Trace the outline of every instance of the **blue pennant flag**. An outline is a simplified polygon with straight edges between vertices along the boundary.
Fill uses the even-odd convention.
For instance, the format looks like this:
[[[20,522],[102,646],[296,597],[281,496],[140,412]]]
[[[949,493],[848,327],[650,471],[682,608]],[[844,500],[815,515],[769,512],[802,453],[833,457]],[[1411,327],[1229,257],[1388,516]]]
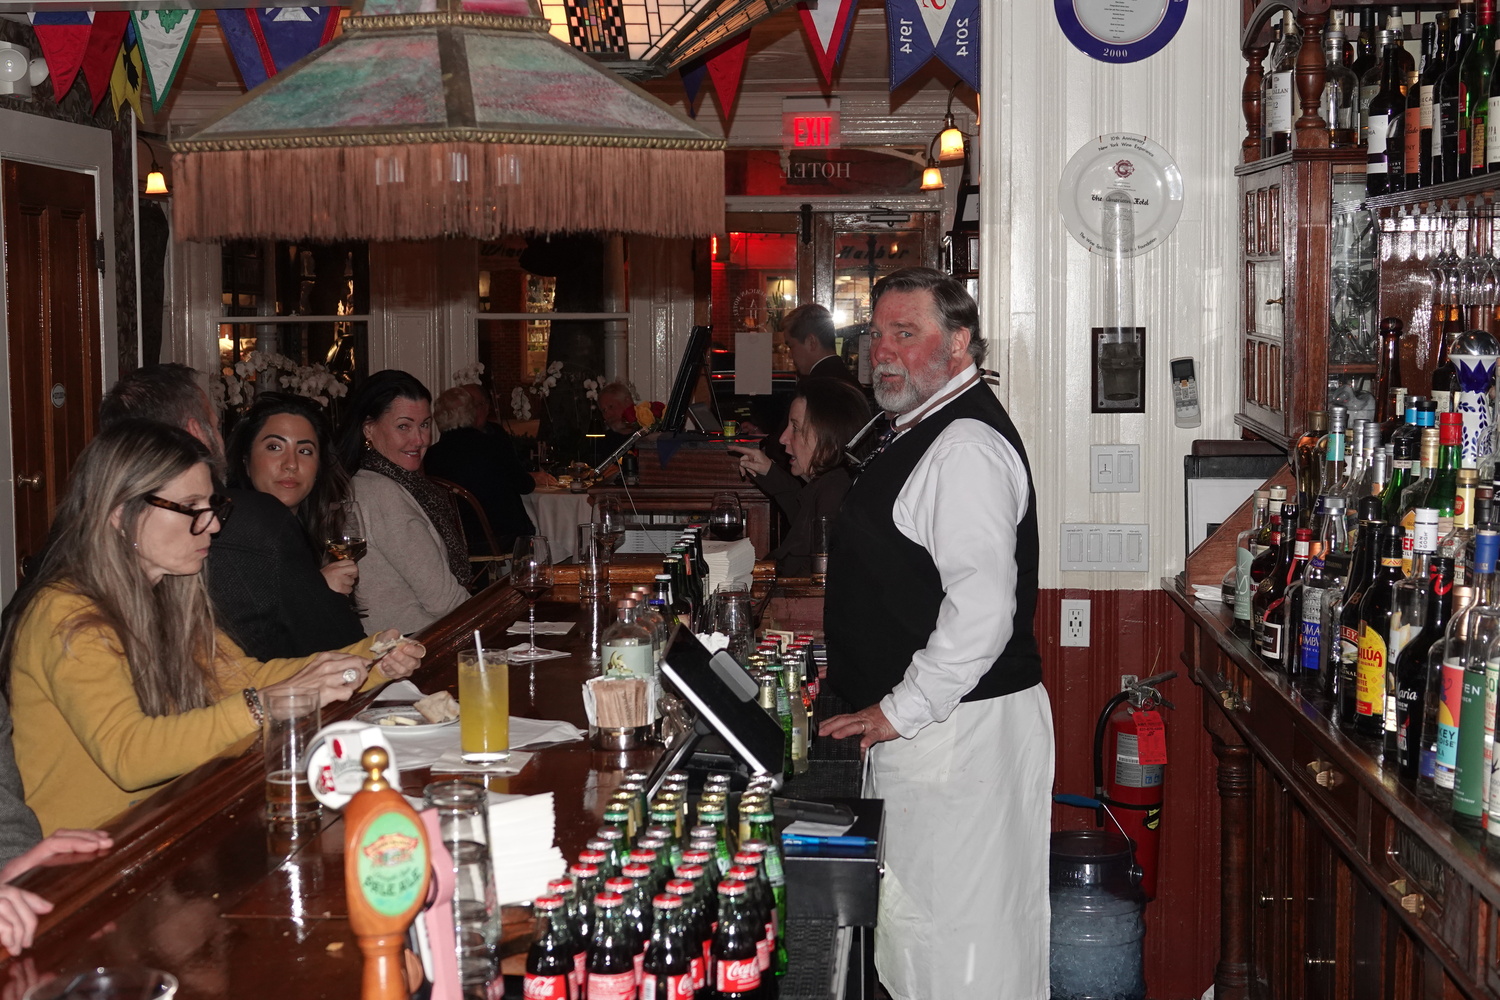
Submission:
[[[890,89],[894,90],[936,55],[977,93],[979,89],[979,38],[980,0],[951,0],[940,7],[935,4],[925,4],[920,0],[887,0],[886,9],[890,55]]]
[[[237,64],[247,89],[252,89],[331,40],[338,21],[339,7],[287,7],[262,9],[222,9],[217,12],[223,35]]]

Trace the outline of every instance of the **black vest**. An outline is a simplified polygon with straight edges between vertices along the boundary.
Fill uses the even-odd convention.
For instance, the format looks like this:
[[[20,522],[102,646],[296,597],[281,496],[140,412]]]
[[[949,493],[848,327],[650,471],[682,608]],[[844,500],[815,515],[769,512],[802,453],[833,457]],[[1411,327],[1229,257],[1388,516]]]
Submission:
[[[1017,529],[1016,549],[1017,577],[1012,639],[963,702],[986,700],[1023,690],[1041,682],[1041,660],[1032,631],[1037,595],[1038,544],[1035,496],[1024,448],[1011,419],[986,385],[979,383],[933,413],[898,438],[868,464],[845,499],[831,533],[824,620],[828,651],[828,679],[836,691],[858,710],[877,703],[901,681],[916,651],[925,647],[936,623],[944,592],[936,565],[928,551],[902,534],[892,519],[893,504],[922,457],[947,425],[960,418],[976,419],[997,430],[1014,449],[1027,469],[1027,509]],[[965,489],[963,481],[957,478],[944,489]]]

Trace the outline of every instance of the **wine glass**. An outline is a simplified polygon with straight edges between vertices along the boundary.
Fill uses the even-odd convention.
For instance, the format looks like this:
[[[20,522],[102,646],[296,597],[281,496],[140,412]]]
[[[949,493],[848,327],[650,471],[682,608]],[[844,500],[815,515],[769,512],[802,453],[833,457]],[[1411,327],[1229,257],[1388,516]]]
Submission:
[[[734,541],[743,537],[744,530],[743,521],[743,512],[738,497],[732,493],[721,493],[714,496],[709,521],[709,530],[711,538],[721,541]]]
[[[604,539],[612,552],[618,549],[623,540],[625,529],[624,514],[618,497],[606,494],[594,496],[593,519],[600,537]]]
[[[514,547],[510,579],[511,584],[528,602],[529,627],[529,644],[525,649],[512,655],[517,659],[534,659],[546,653],[535,644],[535,606],[537,601],[552,589],[551,559],[548,540],[543,536],[524,535],[518,537]]]
[[[359,503],[350,499],[334,503],[334,530],[338,533],[326,540],[328,554],[334,560],[350,559],[358,562],[368,550],[363,519]]]

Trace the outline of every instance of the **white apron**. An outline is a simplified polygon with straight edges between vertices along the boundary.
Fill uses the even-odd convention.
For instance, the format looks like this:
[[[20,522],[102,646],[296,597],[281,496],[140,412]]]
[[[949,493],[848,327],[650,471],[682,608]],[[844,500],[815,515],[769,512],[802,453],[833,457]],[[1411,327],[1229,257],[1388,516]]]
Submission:
[[[896,1000],[1048,1000],[1050,928],[1048,868],[1054,753],[1051,707],[1043,686],[1037,685],[1020,693],[960,705],[946,721],[928,726],[910,740],[898,738],[872,747],[864,794],[886,800],[885,862],[875,940],[875,961],[880,980]]]

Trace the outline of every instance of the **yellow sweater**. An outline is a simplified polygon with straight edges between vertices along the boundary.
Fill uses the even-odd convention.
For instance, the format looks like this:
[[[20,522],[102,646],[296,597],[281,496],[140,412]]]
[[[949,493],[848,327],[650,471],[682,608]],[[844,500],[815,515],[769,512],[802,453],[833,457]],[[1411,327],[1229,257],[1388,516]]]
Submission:
[[[266,686],[296,674],[311,657],[260,662],[247,656],[221,632],[217,639],[228,652],[217,673],[224,697],[213,706],[162,717],[147,717],[140,708],[123,652],[112,629],[91,627],[67,636],[67,620],[92,604],[87,598],[52,587],[37,596],[15,637],[11,675],[15,754],[29,806],[34,810],[46,835],[59,828],[94,828],[148,797],[164,783],[225,752],[258,731],[241,694],[242,688]],[[369,656],[370,637],[344,650]]]

